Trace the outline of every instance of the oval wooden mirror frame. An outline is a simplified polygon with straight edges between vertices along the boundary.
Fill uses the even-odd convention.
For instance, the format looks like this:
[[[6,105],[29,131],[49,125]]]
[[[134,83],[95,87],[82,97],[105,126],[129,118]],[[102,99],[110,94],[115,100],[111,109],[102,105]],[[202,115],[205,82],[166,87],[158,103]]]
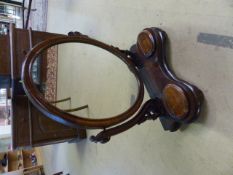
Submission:
[[[74,127],[84,128],[91,129],[101,129],[116,125],[126,120],[136,113],[140,107],[142,103],[144,95],[144,87],[142,79],[141,79],[135,66],[127,56],[127,55],[123,53],[117,48],[108,45],[94,39],[92,39],[86,36],[80,35],[76,35],[72,36],[63,36],[50,39],[43,41],[34,47],[27,55],[24,63],[22,69],[22,76],[23,86],[26,94],[30,100],[43,114],[52,119],[58,122]],[[137,81],[138,85],[138,93],[135,101],[133,105],[129,109],[122,113],[118,115],[108,118],[96,119],[92,119],[86,118],[68,113],[61,110],[54,106],[44,99],[44,98],[34,84],[32,79],[31,72],[32,66],[38,55],[39,55],[44,51],[49,48],[55,45],[61,44],[63,43],[82,43],[87,44],[101,48],[113,54],[123,61],[134,75]]]

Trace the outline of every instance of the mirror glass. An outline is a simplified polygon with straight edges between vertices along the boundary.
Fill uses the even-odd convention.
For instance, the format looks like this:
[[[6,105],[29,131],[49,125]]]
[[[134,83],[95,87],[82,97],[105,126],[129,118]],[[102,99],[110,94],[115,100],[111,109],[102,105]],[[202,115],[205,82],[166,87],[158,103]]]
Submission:
[[[112,117],[125,111],[132,106],[135,101],[138,91],[137,81],[133,73],[129,69],[127,65],[115,55],[101,48],[92,45],[80,43],[67,43],[56,45],[42,52],[36,59],[33,65],[31,75],[36,86],[43,95],[46,100],[56,107],[65,111],[82,117],[98,119]]]

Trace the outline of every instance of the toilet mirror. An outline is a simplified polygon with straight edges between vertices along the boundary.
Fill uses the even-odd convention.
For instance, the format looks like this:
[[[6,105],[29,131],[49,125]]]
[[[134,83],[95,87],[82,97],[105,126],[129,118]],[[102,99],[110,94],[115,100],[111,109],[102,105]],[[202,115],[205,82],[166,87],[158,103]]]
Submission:
[[[98,135],[90,137],[93,142],[98,142],[105,143],[109,141],[111,136],[116,135],[129,129],[137,124],[141,124],[147,120],[155,120],[159,118],[164,129],[173,132],[178,130],[182,124],[187,124],[195,121],[199,115],[203,97],[202,92],[195,86],[178,78],[172,71],[167,63],[166,56],[166,40],[167,36],[165,32],[157,28],[149,28],[143,30],[138,36],[137,43],[131,46],[130,50],[120,50],[120,49],[91,38],[78,32],[71,32],[66,36],[60,36],[43,41],[38,44],[27,54],[22,70],[22,75],[23,87],[27,96],[34,106],[46,116],[56,121],[69,126],[86,129],[103,129]],[[144,84],[150,98],[142,104],[144,97]]]

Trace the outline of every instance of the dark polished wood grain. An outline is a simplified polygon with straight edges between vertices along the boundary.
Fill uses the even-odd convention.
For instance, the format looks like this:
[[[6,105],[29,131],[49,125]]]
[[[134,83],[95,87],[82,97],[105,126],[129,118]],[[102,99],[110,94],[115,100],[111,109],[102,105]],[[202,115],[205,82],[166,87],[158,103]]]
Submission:
[[[182,123],[190,123],[196,120],[200,114],[202,102],[204,98],[203,93],[195,86],[185,81],[178,78],[175,74],[170,68],[167,62],[167,34],[162,30],[158,28],[146,28],[143,32],[147,31],[152,35],[155,42],[155,51],[152,55],[148,56],[142,55],[140,49],[137,44],[131,47],[131,50],[135,64],[139,68],[140,76],[143,77],[144,82],[147,89],[151,98],[159,97],[162,101],[167,113],[166,117],[161,115],[160,120],[165,130],[175,131],[180,127]],[[136,41],[140,43],[140,40]]]
[[[0,88],[10,88],[11,74],[10,59],[6,59],[6,58],[10,58],[10,48],[9,35],[5,35],[0,37],[0,49],[1,47],[0,54],[0,84]]]
[[[3,75],[8,75],[12,74],[9,72],[11,71],[10,66],[10,59],[5,59],[10,57],[10,48],[9,35],[5,35],[0,37],[0,49],[1,47],[0,55],[0,75],[5,76]]]

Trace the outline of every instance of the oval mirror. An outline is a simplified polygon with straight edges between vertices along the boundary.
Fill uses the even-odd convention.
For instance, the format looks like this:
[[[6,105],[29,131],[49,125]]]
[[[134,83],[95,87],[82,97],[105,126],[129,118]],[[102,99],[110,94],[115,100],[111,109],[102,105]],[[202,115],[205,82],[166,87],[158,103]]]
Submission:
[[[103,44],[106,48],[93,45],[88,43],[72,42],[58,43],[60,42],[54,39],[55,45],[52,41],[49,47],[44,44],[36,47],[31,53],[26,60],[31,59],[31,65],[27,68],[24,64],[24,70],[29,69],[28,73],[34,85],[27,86],[24,80],[25,87],[34,104],[41,100],[54,109],[59,109],[59,112],[70,114],[69,116],[86,119],[88,119],[87,123],[84,122],[84,125],[88,125],[90,120],[97,121],[105,120],[117,118],[120,114],[128,115],[128,117],[121,117],[126,119],[130,117],[129,112],[131,115],[136,112],[136,108],[139,108],[143,98],[142,93],[143,86],[137,76],[134,76],[138,73],[135,68],[129,67],[130,62],[125,55],[125,59],[122,53],[114,48]],[[53,114],[52,110],[45,114],[50,117]],[[37,88],[34,95],[32,91],[32,88]],[[110,120],[107,125],[117,124],[119,121],[111,124]],[[38,104],[41,105],[38,109],[45,108],[43,104]],[[23,78],[27,77],[25,71],[24,72]],[[74,37],[65,37],[68,38],[76,38]],[[63,117],[64,118],[69,120],[69,118]]]

